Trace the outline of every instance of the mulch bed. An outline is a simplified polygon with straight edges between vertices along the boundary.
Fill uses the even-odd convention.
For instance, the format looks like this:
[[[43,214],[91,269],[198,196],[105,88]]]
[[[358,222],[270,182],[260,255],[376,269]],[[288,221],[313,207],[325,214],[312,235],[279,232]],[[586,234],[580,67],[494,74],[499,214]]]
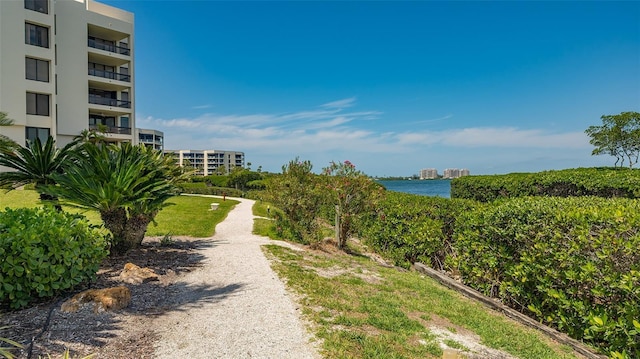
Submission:
[[[10,338],[24,345],[24,349],[12,352],[19,358],[35,359],[40,357],[59,359],[68,348],[74,359],[93,354],[95,359],[104,358],[153,358],[154,344],[158,337],[154,330],[153,323],[154,318],[175,307],[175,303],[167,302],[167,291],[169,287],[179,281],[181,276],[199,267],[204,257],[199,253],[198,249],[211,244],[211,240],[180,237],[169,245],[161,246],[159,238],[146,238],[141,248],[129,252],[125,255],[110,257],[103,262],[95,282],[81,287],[45,302],[38,303],[26,309],[15,311],[0,310],[0,327],[9,327],[0,332],[0,337]],[[75,313],[65,313],[60,311],[60,305],[75,294],[88,288],[105,288],[124,285],[131,290],[131,303],[127,308],[112,312],[96,312],[88,306]],[[159,275],[159,280],[135,285],[120,282],[118,277],[127,262],[152,269]]]

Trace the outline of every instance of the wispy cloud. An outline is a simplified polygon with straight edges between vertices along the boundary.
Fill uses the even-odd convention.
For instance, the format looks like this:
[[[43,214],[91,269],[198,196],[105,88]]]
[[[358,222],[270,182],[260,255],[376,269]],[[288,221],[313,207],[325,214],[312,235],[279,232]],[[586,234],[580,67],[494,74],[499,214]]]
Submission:
[[[252,162],[267,166],[270,160],[277,167],[296,156],[317,160],[322,163],[360,156],[365,161],[370,161],[372,166],[385,161],[395,166],[394,158],[400,158],[408,162],[448,151],[460,151],[467,156],[479,156],[487,151],[517,152],[550,151],[557,149],[580,150],[589,146],[587,136],[582,132],[552,132],[540,129],[523,129],[515,127],[475,127],[452,129],[439,131],[383,132],[376,130],[376,122],[384,120],[382,112],[377,110],[347,111],[346,108],[356,106],[354,97],[295,112],[284,113],[228,114],[206,114],[193,118],[166,119],[150,117],[139,118],[138,126],[144,128],[154,128],[165,132],[166,149],[225,149],[245,151]],[[440,121],[453,117],[448,115],[428,121]],[[337,154],[342,158],[333,158]]]
[[[443,121],[451,118],[454,116],[451,114],[449,114],[441,117],[430,119],[420,120],[411,122],[412,125],[419,124],[434,123]]]
[[[199,105],[191,107],[191,109],[199,109],[197,110],[203,109],[207,109],[212,107],[212,105],[208,104],[204,105]]]
[[[397,138],[400,143],[408,145],[423,144],[431,145],[436,144],[452,147],[473,147],[528,148],[580,148],[588,146],[587,136],[582,132],[551,133],[537,129],[527,130],[510,127],[469,128],[457,129],[435,132],[409,132],[398,134]]]
[[[341,109],[351,107],[355,104],[356,98],[354,97],[350,97],[352,98],[348,98],[331,102],[321,105],[321,107],[328,108],[334,108]]]

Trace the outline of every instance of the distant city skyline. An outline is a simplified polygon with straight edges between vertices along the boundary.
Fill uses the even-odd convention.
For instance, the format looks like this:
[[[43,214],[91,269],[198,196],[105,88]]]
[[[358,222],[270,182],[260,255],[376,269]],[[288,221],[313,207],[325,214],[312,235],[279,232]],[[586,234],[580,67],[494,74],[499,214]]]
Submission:
[[[640,110],[640,2],[266,2],[105,0],[101,2],[135,13],[136,65],[136,126],[165,132],[165,149],[195,149],[222,148],[245,152],[246,161],[267,171],[279,172],[282,165],[297,157],[313,162],[315,172],[335,161],[349,160],[370,176],[411,176],[422,162],[441,169],[453,164],[474,174],[487,174],[612,165],[615,160],[607,156],[591,156],[592,147],[583,131],[589,126],[600,124],[600,116]]]
[[[440,178],[447,179],[451,179],[470,175],[470,171],[465,168],[459,169],[461,168],[447,168],[443,170],[442,174],[439,174],[438,169],[434,168],[424,168],[419,171],[418,177],[421,179],[435,179]]]

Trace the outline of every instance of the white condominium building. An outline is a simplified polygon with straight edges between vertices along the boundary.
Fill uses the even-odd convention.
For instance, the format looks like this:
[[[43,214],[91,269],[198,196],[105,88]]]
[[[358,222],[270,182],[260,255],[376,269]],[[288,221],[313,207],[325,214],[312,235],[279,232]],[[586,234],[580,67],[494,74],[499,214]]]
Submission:
[[[447,178],[451,179],[460,177],[465,176],[469,176],[471,172],[467,169],[448,168],[444,170],[443,178]]]
[[[244,163],[245,159],[244,152],[217,150],[166,150],[164,154],[173,154],[181,167],[191,167],[196,170],[196,174],[205,176],[215,174],[218,169],[223,165],[224,172],[228,174],[235,167],[244,167]]]
[[[432,168],[425,168],[427,169],[422,169],[420,172],[420,179],[435,179],[439,177],[437,170],[438,169]]]
[[[160,131],[151,129],[146,129],[136,128],[135,130],[137,139],[139,144],[147,146],[160,151],[164,151],[164,133]]]
[[[37,137],[45,139],[50,135],[56,139],[58,146],[63,146],[85,129],[99,129],[105,131],[109,142],[138,142],[135,136],[134,65],[134,19],[131,13],[90,0],[0,0],[0,111],[5,112],[14,120],[14,126],[0,129],[5,135],[22,144]]]

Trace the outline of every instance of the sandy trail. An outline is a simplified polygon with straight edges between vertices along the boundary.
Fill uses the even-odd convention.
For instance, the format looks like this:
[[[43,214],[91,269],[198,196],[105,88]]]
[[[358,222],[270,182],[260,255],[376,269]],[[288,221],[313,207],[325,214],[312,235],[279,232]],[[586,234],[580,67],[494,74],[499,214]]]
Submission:
[[[213,243],[199,251],[205,257],[202,267],[186,275],[182,281],[167,288],[167,296],[177,307],[154,320],[154,328],[161,335],[156,345],[156,358],[297,358],[319,358],[317,351],[309,341],[311,337],[302,323],[297,306],[288,295],[284,285],[272,270],[260,247],[270,241],[262,237],[251,234],[254,217],[251,210],[254,201],[234,198],[240,202],[216,228],[216,234],[212,237]]]

